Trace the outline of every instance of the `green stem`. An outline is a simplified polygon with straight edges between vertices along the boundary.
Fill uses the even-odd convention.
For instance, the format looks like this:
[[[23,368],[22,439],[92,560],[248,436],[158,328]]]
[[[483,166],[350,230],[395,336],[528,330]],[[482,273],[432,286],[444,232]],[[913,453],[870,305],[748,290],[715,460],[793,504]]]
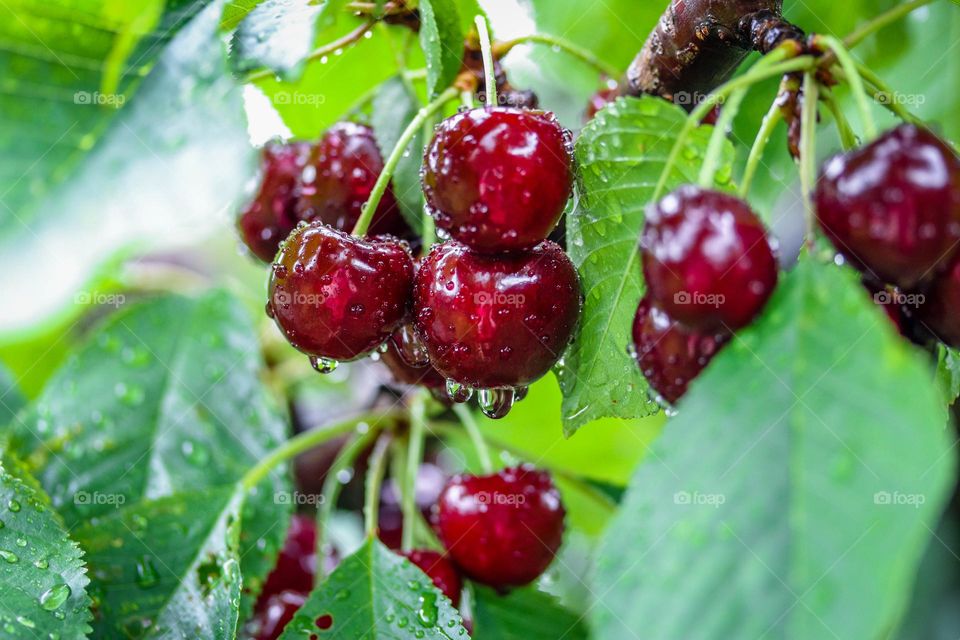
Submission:
[[[500,43],[494,48],[498,58],[511,50],[516,45],[527,43],[537,43],[549,45],[560,49],[590,65],[608,77],[615,78],[620,75],[620,70],[600,59],[589,50],[558,36],[547,34],[531,34]]]
[[[497,106],[497,101],[495,71],[491,45],[491,40],[486,19],[481,15],[477,15],[474,20],[478,35],[484,67],[485,89],[485,102],[488,107]]]
[[[699,124],[713,106],[723,100],[733,92],[741,88],[751,86],[762,80],[792,72],[804,70],[814,66],[816,60],[810,56],[802,56],[757,70],[756,65],[743,75],[737,77],[723,84],[705,98],[688,116],[668,156],[653,194],[652,201],[657,201],[662,195],[672,170],[691,132],[696,129]]]
[[[402,533],[402,551],[408,551],[413,548],[415,528],[414,523],[417,514],[416,495],[416,482],[423,455],[426,429],[426,400],[423,392],[418,392],[412,398],[410,408],[410,421],[409,442],[405,469],[401,503],[404,527]]]
[[[898,5],[875,17],[852,32],[844,39],[844,43],[847,48],[853,48],[870,35],[888,25],[904,17],[911,12],[917,9],[933,2],[933,0],[912,0]]]
[[[377,22],[372,20],[363,23],[357,28],[338,39],[313,51],[307,56],[306,61],[309,62],[327,56],[334,54],[335,52],[359,41],[371,30]],[[249,74],[246,79],[246,82],[252,82],[272,77],[276,75],[271,69],[265,69]]]
[[[856,137],[845,115],[836,100],[832,92],[824,87],[820,88],[822,102],[826,104],[832,115],[844,150],[849,150],[857,146],[857,142]]]
[[[807,71],[804,76],[803,89],[803,99],[801,119],[800,158],[800,173],[801,189],[806,219],[806,237],[808,243],[812,243],[815,214],[813,200],[813,194],[816,171],[816,134],[818,87],[815,72]]]
[[[365,413],[328,426],[306,431],[295,436],[276,448],[253,467],[241,478],[241,482],[246,489],[250,490],[262,481],[270,472],[273,468],[303,452],[313,448],[333,438],[350,432],[360,423],[367,423],[372,428],[384,426],[384,422],[391,424],[403,416],[400,411],[379,411]]]
[[[888,85],[875,73],[864,65],[857,63],[857,70],[859,74],[873,89],[870,93],[876,102],[893,113],[902,120],[906,122],[918,125],[923,125],[922,119],[913,114],[899,103],[896,92]]]
[[[841,66],[856,100],[866,138],[870,140],[876,137],[877,131],[870,109],[868,98],[861,78],[857,70],[855,61],[839,39],[828,35],[815,35],[814,39],[815,43],[823,45],[833,52]]]
[[[339,475],[353,464],[362,452],[368,448],[379,433],[378,429],[370,428],[364,433],[357,433],[342,449],[328,471],[322,489],[323,501],[318,511],[317,518],[317,572],[319,576],[324,576],[324,547],[328,538],[329,530],[329,523],[344,484],[340,480]]]
[[[386,460],[386,454],[389,448],[390,438],[389,434],[383,434],[378,439],[369,460],[368,472],[366,479],[364,511],[365,529],[366,535],[370,538],[376,538],[378,531],[378,521],[379,501],[383,479],[385,474]]]
[[[357,222],[352,231],[353,235],[360,236],[366,234],[375,212],[387,188],[397,166],[411,140],[427,119],[442,108],[448,102],[458,96],[458,90],[454,87],[449,87],[436,98],[420,109],[404,130],[386,161]]]
[[[421,230],[422,248],[421,253],[425,256],[429,250],[436,241],[436,229],[435,222],[428,209],[425,205],[422,214]],[[424,148],[429,145],[434,135],[435,117],[425,119],[423,126],[423,144]],[[422,154],[424,149],[419,149],[418,152]]]
[[[454,404],[453,409],[454,413],[458,416],[472,442],[477,454],[484,473],[490,474],[494,470],[489,448],[474,416],[468,407],[464,404]]]
[[[769,142],[773,132],[783,119],[783,111],[775,99],[764,117],[751,148],[745,167],[741,182],[740,191],[741,197],[746,198],[749,193],[752,182],[763,156],[764,151]]]

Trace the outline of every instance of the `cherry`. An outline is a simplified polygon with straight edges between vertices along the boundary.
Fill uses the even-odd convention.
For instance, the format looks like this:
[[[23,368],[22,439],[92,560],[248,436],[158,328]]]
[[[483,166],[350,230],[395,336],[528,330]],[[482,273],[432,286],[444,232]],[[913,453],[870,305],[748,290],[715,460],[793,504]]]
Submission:
[[[267,578],[259,596],[261,602],[270,597],[287,590],[307,593],[313,588],[317,565],[316,551],[317,529],[313,519],[302,515],[293,515],[284,545],[279,554],[274,568]]]
[[[261,154],[261,180],[258,193],[238,218],[237,223],[243,242],[256,257],[266,262],[272,261],[280,244],[297,225],[296,204],[300,194],[300,177],[306,165],[310,151],[310,144],[303,142],[287,143],[269,143],[263,148]]]
[[[297,203],[297,214],[299,219],[308,221],[319,220],[342,231],[351,232],[385,164],[371,127],[351,122],[341,122],[332,126],[316,144],[310,156],[308,169],[303,173],[302,194]],[[387,234],[405,236],[409,230],[401,214],[391,187],[387,188],[373,217],[368,235]]]
[[[420,385],[428,389],[438,391],[445,388],[445,378],[434,368],[430,362],[428,353],[416,333],[413,324],[407,324],[396,330],[389,341],[387,350],[381,354],[381,359],[390,371],[395,381],[400,384],[409,385]]]
[[[954,348],[960,348],[960,258],[956,258],[945,273],[941,274],[933,283],[930,288],[923,296],[923,302],[917,310],[914,317],[922,327],[937,339]]]
[[[501,588],[528,584],[542,574],[552,561],[562,541],[565,512],[559,495],[548,472],[524,465],[505,469],[494,474],[482,476],[458,475],[449,480],[436,505],[434,516],[434,525],[441,540],[448,551],[448,556],[463,574],[478,582]]]
[[[633,325],[634,352],[639,365],[651,388],[667,403],[674,404],[685,394],[689,382],[697,376],[729,339],[730,334],[725,332],[702,333],[684,327],[672,319],[646,296],[639,303]]]
[[[259,640],[277,640],[282,633],[284,628],[292,619],[299,608],[303,605],[307,598],[307,593],[290,590],[285,590],[266,599],[262,608],[255,613],[250,627],[255,632],[254,639]]]
[[[584,114],[584,123],[592,120],[598,112],[609,104],[615,101],[619,95],[619,88],[617,82],[613,80],[607,80],[606,85],[591,96]]]
[[[887,132],[863,148],[832,157],[823,167],[815,197],[818,222],[838,250],[859,269],[867,271],[881,280],[908,289],[930,281],[949,264],[957,249],[960,238],[960,161],[948,145],[925,129],[905,124]]]
[[[313,223],[297,229],[284,244],[274,263],[270,278],[268,311],[291,345],[322,363],[326,360],[351,360],[370,352],[385,341],[402,322],[406,314],[413,278],[413,261],[407,248],[396,240],[357,238],[320,223]]]
[[[671,317],[692,328],[709,331],[721,328],[735,330],[748,324],[763,307],[777,283],[777,262],[762,224],[745,202],[731,195],[688,185],[681,187],[649,208],[641,242],[644,272],[651,297]]]
[[[562,249],[551,241],[544,241],[529,251],[494,256],[478,254],[459,243],[451,241],[434,246],[417,273],[414,297],[417,329],[435,368],[446,378],[471,387],[487,388],[524,386],[543,376],[557,361],[572,338],[580,310],[581,288],[576,270]]]
[[[545,239],[557,223],[571,192],[573,176],[569,134],[557,122],[553,114],[539,111],[495,107],[474,109],[458,113],[441,123],[426,152],[422,180],[428,205],[439,227],[449,232],[454,238],[479,251],[494,252],[530,248]]]
[[[401,554],[426,574],[440,591],[451,600],[454,607],[459,606],[462,588],[462,581],[457,571],[451,562],[441,554],[431,550],[409,550]]]
[[[399,549],[402,543],[403,519],[400,490],[394,479],[388,479],[382,487],[378,511],[378,536],[385,545],[392,549]],[[418,469],[415,485],[415,503],[422,514],[426,517],[439,497],[448,476],[438,465],[423,462]]]

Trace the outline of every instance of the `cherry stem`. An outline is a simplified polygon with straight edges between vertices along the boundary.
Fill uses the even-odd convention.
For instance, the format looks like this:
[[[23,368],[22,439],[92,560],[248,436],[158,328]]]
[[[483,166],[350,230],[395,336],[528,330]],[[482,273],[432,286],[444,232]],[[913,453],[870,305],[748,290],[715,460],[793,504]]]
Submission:
[[[813,194],[816,172],[816,125],[817,121],[818,85],[815,72],[809,70],[804,74],[803,89],[803,99],[801,117],[801,132],[799,145],[800,159],[800,172],[801,191],[806,217],[806,237],[808,245],[812,245],[815,214],[813,200]]]
[[[422,214],[421,231],[421,240],[422,248],[421,253],[425,256],[430,248],[436,241],[436,228],[434,219],[430,214],[428,207],[424,206]],[[434,127],[435,121],[432,117],[425,120],[422,133],[424,146],[429,145],[434,133]]]
[[[416,517],[416,483],[419,469],[423,456],[427,420],[425,392],[421,391],[415,394],[411,401],[409,410],[410,426],[406,462],[404,470],[402,496],[401,502],[403,522],[401,549],[406,552],[413,548],[415,528],[414,524]]]
[[[363,38],[376,24],[376,20],[370,20],[365,22],[352,31],[346,34],[340,38],[311,52],[305,59],[308,62],[333,54],[337,51],[357,42]],[[246,82],[252,82],[277,76],[271,69],[264,69],[247,75]]]
[[[841,41],[835,37],[827,35],[817,35],[813,37],[815,45],[823,45],[833,52],[842,68],[857,103],[865,135],[868,140],[875,138],[877,134],[876,126],[871,113],[867,94],[853,58]]]
[[[820,88],[821,101],[826,104],[832,115],[838,131],[842,146],[845,151],[854,148],[857,144],[857,139],[844,113],[838,104],[831,90],[825,87]]]
[[[387,188],[397,166],[410,142],[427,119],[443,108],[446,103],[456,98],[459,90],[454,87],[449,87],[433,100],[420,109],[401,134],[397,142],[386,161],[357,222],[352,231],[354,236],[363,236],[367,232],[376,210]]]
[[[378,439],[371,454],[365,484],[365,498],[364,509],[365,531],[368,538],[376,538],[378,531],[379,500],[385,472],[387,453],[391,438],[390,434],[384,433]]]
[[[492,107],[497,105],[497,99],[495,73],[494,61],[492,51],[490,34],[486,20],[482,15],[477,15],[474,21],[478,34],[479,41],[484,68],[485,90],[485,102],[487,107]]]
[[[242,477],[240,482],[248,490],[252,489],[264,479],[273,468],[298,455],[338,436],[348,433],[356,428],[362,423],[368,425],[369,429],[392,427],[404,414],[399,411],[378,411],[364,413],[327,426],[303,432],[286,441],[263,458]]]
[[[330,519],[335,508],[341,491],[345,483],[341,481],[340,475],[354,464],[359,455],[368,448],[379,433],[378,429],[370,428],[364,433],[357,432],[341,450],[328,471],[322,487],[323,500],[317,514],[317,539],[316,546],[318,561],[317,572],[321,577],[326,574],[323,561]]]
[[[465,430],[470,438],[475,449],[484,473],[488,474],[492,473],[494,469],[491,456],[488,445],[474,416],[468,407],[463,404],[455,404],[453,410],[460,420],[463,425]]]
[[[764,117],[748,156],[742,177],[739,191],[741,198],[746,198],[749,193],[753,179],[761,162],[765,148],[768,144],[774,130],[783,119],[783,111],[775,99]]]
[[[622,73],[616,67],[605,62],[588,50],[558,36],[547,34],[531,34],[500,43],[494,46],[494,52],[497,58],[504,56],[514,47],[521,44],[532,43],[545,44],[560,49],[590,65],[606,76],[613,78],[617,77]]]
[[[668,156],[652,197],[652,201],[658,201],[662,195],[675,164],[691,132],[695,130],[699,124],[709,111],[733,92],[741,88],[750,86],[768,78],[782,75],[786,73],[808,69],[815,65],[816,60],[811,56],[800,56],[774,65],[757,68],[763,60],[754,65],[748,72],[723,84],[705,98],[688,116]],[[765,58],[775,54],[781,47],[768,54]]]
[[[863,64],[857,63],[857,69],[858,73],[867,84],[871,85],[872,91],[870,92],[875,101],[904,121],[916,125],[923,125],[923,120],[909,111],[899,103],[896,92],[888,85],[875,73]]]

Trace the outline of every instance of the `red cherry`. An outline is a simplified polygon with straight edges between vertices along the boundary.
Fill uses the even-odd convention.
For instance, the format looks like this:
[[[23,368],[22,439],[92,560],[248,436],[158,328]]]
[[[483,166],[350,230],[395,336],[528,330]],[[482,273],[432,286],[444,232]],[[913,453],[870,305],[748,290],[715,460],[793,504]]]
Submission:
[[[595,93],[589,99],[587,108],[584,115],[584,121],[587,122],[593,119],[597,112],[616,100],[619,95],[619,88],[617,83],[612,80],[608,80],[606,86]]]
[[[702,333],[684,327],[673,320],[646,296],[639,303],[633,326],[633,336],[635,356],[642,371],[652,389],[669,404],[674,404],[685,394],[689,382],[695,378],[730,338],[730,334],[723,332]]]
[[[290,590],[285,590],[266,599],[262,609],[255,613],[251,627],[255,632],[255,640],[277,640],[283,632],[284,628],[292,619],[299,608],[303,605],[307,598],[307,594]]]
[[[818,222],[838,251],[859,268],[883,281],[908,289],[931,280],[948,266],[960,243],[960,160],[949,146],[927,130],[911,125],[901,125],[860,149],[835,156],[824,164],[815,196]]]
[[[333,360],[353,360],[368,353],[384,342],[402,322],[407,312],[413,277],[413,261],[406,247],[394,240],[357,238],[320,223],[313,223],[297,229],[284,244],[274,263],[270,279],[268,310],[291,345],[312,357]]]
[[[432,390],[441,390],[445,388],[445,378],[431,365],[426,348],[416,334],[412,323],[403,326],[395,331],[388,343],[387,350],[381,354],[382,361],[389,370],[397,383],[404,385],[419,385]]]
[[[914,315],[921,327],[942,342],[954,348],[960,348],[960,258],[954,260],[948,270],[937,278],[926,293],[916,294],[919,301],[922,297],[922,302]]]
[[[378,536],[385,545],[392,549],[400,549],[402,541],[403,519],[400,489],[392,478],[384,483],[381,493],[378,511]],[[446,482],[447,474],[439,466],[429,463],[422,463],[418,469],[415,487],[415,501],[418,509],[426,517],[438,498]]]
[[[439,590],[450,599],[454,607],[459,606],[462,587],[462,582],[458,572],[448,559],[439,553],[429,550],[411,550],[401,554],[425,573]]]
[[[313,519],[302,515],[293,515],[284,545],[279,554],[274,568],[267,578],[259,596],[261,601],[287,590],[307,593],[313,588],[317,565],[316,551],[317,529]]]
[[[434,367],[445,377],[472,387],[487,388],[524,386],[540,378],[556,363],[572,338],[579,315],[581,293],[579,280],[573,264],[558,245],[546,240],[529,251],[494,256],[477,254],[460,243],[450,241],[433,247],[417,274],[414,299],[417,329],[428,351]]]
[[[530,583],[542,574],[552,561],[562,541],[565,512],[559,495],[548,472],[525,466],[508,468],[487,476],[457,475],[448,482],[436,506],[434,522],[439,536],[448,551],[448,556],[463,574],[476,581],[495,587],[521,586]]]
[[[668,315],[690,327],[704,331],[720,329],[735,330],[749,324],[766,302],[777,283],[777,262],[762,224],[745,202],[731,195],[688,185],[679,188],[649,208],[641,242],[644,272],[651,296]]]
[[[381,153],[371,127],[351,122],[341,122],[332,126],[316,144],[310,157],[308,168],[303,174],[302,195],[297,204],[298,219],[309,221],[317,220],[346,232],[353,229],[384,165]],[[409,230],[402,216],[390,185],[384,194],[372,219],[368,235],[389,234],[404,236]]]
[[[494,107],[462,111],[442,122],[426,152],[422,180],[428,205],[439,227],[449,232],[454,238],[479,251],[494,252],[530,248],[546,238],[559,220],[571,192],[573,176],[569,134],[556,121],[552,114],[539,111]]]
[[[296,226],[296,202],[300,195],[300,178],[310,153],[310,144],[303,142],[287,143],[269,143],[263,148],[261,154],[261,180],[258,192],[239,217],[237,223],[243,241],[254,255],[265,262],[272,262],[280,244]]]

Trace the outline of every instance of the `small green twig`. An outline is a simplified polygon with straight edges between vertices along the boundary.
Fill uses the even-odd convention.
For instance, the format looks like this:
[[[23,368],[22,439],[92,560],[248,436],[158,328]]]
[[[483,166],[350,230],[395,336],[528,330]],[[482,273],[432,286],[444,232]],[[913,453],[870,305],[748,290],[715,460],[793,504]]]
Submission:
[[[388,157],[367,201],[364,205],[362,212],[352,231],[353,235],[360,236],[366,234],[375,212],[387,188],[397,166],[411,140],[427,119],[442,108],[448,102],[456,98],[459,90],[454,87],[449,87],[436,98],[420,109],[401,134],[396,144]]]
[[[436,229],[435,222],[428,209],[425,205],[422,212],[421,233],[422,254],[426,255],[429,250],[436,241]],[[434,135],[435,116],[424,120],[422,136],[424,147],[429,145]],[[423,153],[423,149],[419,149],[418,153]]]
[[[621,74],[620,70],[600,59],[589,50],[558,36],[547,34],[532,34],[499,43],[494,46],[494,53],[498,59],[506,54],[514,47],[520,44],[531,43],[545,44],[566,52],[593,67],[608,77],[615,78]]]
[[[371,20],[365,22],[352,31],[338,39],[313,51],[307,56],[306,61],[308,62],[334,54],[335,52],[359,41],[374,27],[377,21]],[[276,75],[271,69],[264,69],[250,74],[246,77],[246,82],[252,82],[273,77]]]
[[[890,24],[904,17],[908,14],[917,9],[933,2],[933,0],[912,0],[895,6],[871,19],[849,34],[844,40],[844,45],[849,49],[853,48],[870,35]]]
[[[859,74],[867,84],[872,85],[870,93],[876,102],[893,113],[903,121],[918,125],[924,125],[923,120],[912,113],[900,103],[896,92],[875,73],[863,64],[857,63],[857,70]]]
[[[749,193],[753,179],[760,165],[764,151],[776,127],[783,119],[783,113],[780,105],[775,99],[764,117],[751,148],[744,170],[740,187],[740,196],[746,198]]]
[[[821,44],[833,52],[842,68],[858,106],[866,139],[871,140],[877,136],[877,129],[870,110],[869,101],[861,77],[857,70],[856,64],[849,52],[840,40],[832,36],[822,34],[814,36],[814,44]]]
[[[402,535],[402,550],[407,551],[413,549],[415,529],[414,524],[417,509],[416,500],[416,482],[423,455],[426,430],[426,399],[423,391],[414,394],[411,400],[410,409],[410,420],[409,441],[404,472],[401,504],[404,524]]]
[[[477,15],[474,21],[477,31],[480,45],[484,68],[485,88],[485,101],[487,107],[497,106],[497,94],[494,63],[492,52],[490,35],[485,17],[481,15]]]
[[[385,433],[378,438],[370,457],[366,480],[364,510],[365,529],[366,535],[370,538],[375,538],[378,533],[378,523],[379,499],[386,466],[386,454],[389,448],[390,435]]]
[[[831,90],[825,87],[820,87],[821,101],[826,104],[832,115],[844,150],[849,150],[857,146],[857,139],[844,113],[838,104]]]
[[[801,189],[806,219],[806,237],[808,245],[813,242],[813,232],[815,216],[813,200],[813,195],[816,170],[816,134],[818,91],[818,85],[815,72],[809,70],[804,74],[803,91],[803,100],[801,118],[800,157],[800,175]]]
[[[246,489],[252,489],[269,474],[273,468],[303,452],[308,450],[336,437],[350,432],[360,423],[367,423],[371,428],[392,425],[402,416],[401,412],[391,410],[365,413],[331,425],[303,432],[283,443],[262,459],[243,476],[241,482]]]
[[[454,404],[453,410],[460,420],[464,428],[471,440],[478,456],[483,471],[488,474],[493,472],[493,465],[492,460],[488,446],[478,424],[469,408],[463,404]]]

